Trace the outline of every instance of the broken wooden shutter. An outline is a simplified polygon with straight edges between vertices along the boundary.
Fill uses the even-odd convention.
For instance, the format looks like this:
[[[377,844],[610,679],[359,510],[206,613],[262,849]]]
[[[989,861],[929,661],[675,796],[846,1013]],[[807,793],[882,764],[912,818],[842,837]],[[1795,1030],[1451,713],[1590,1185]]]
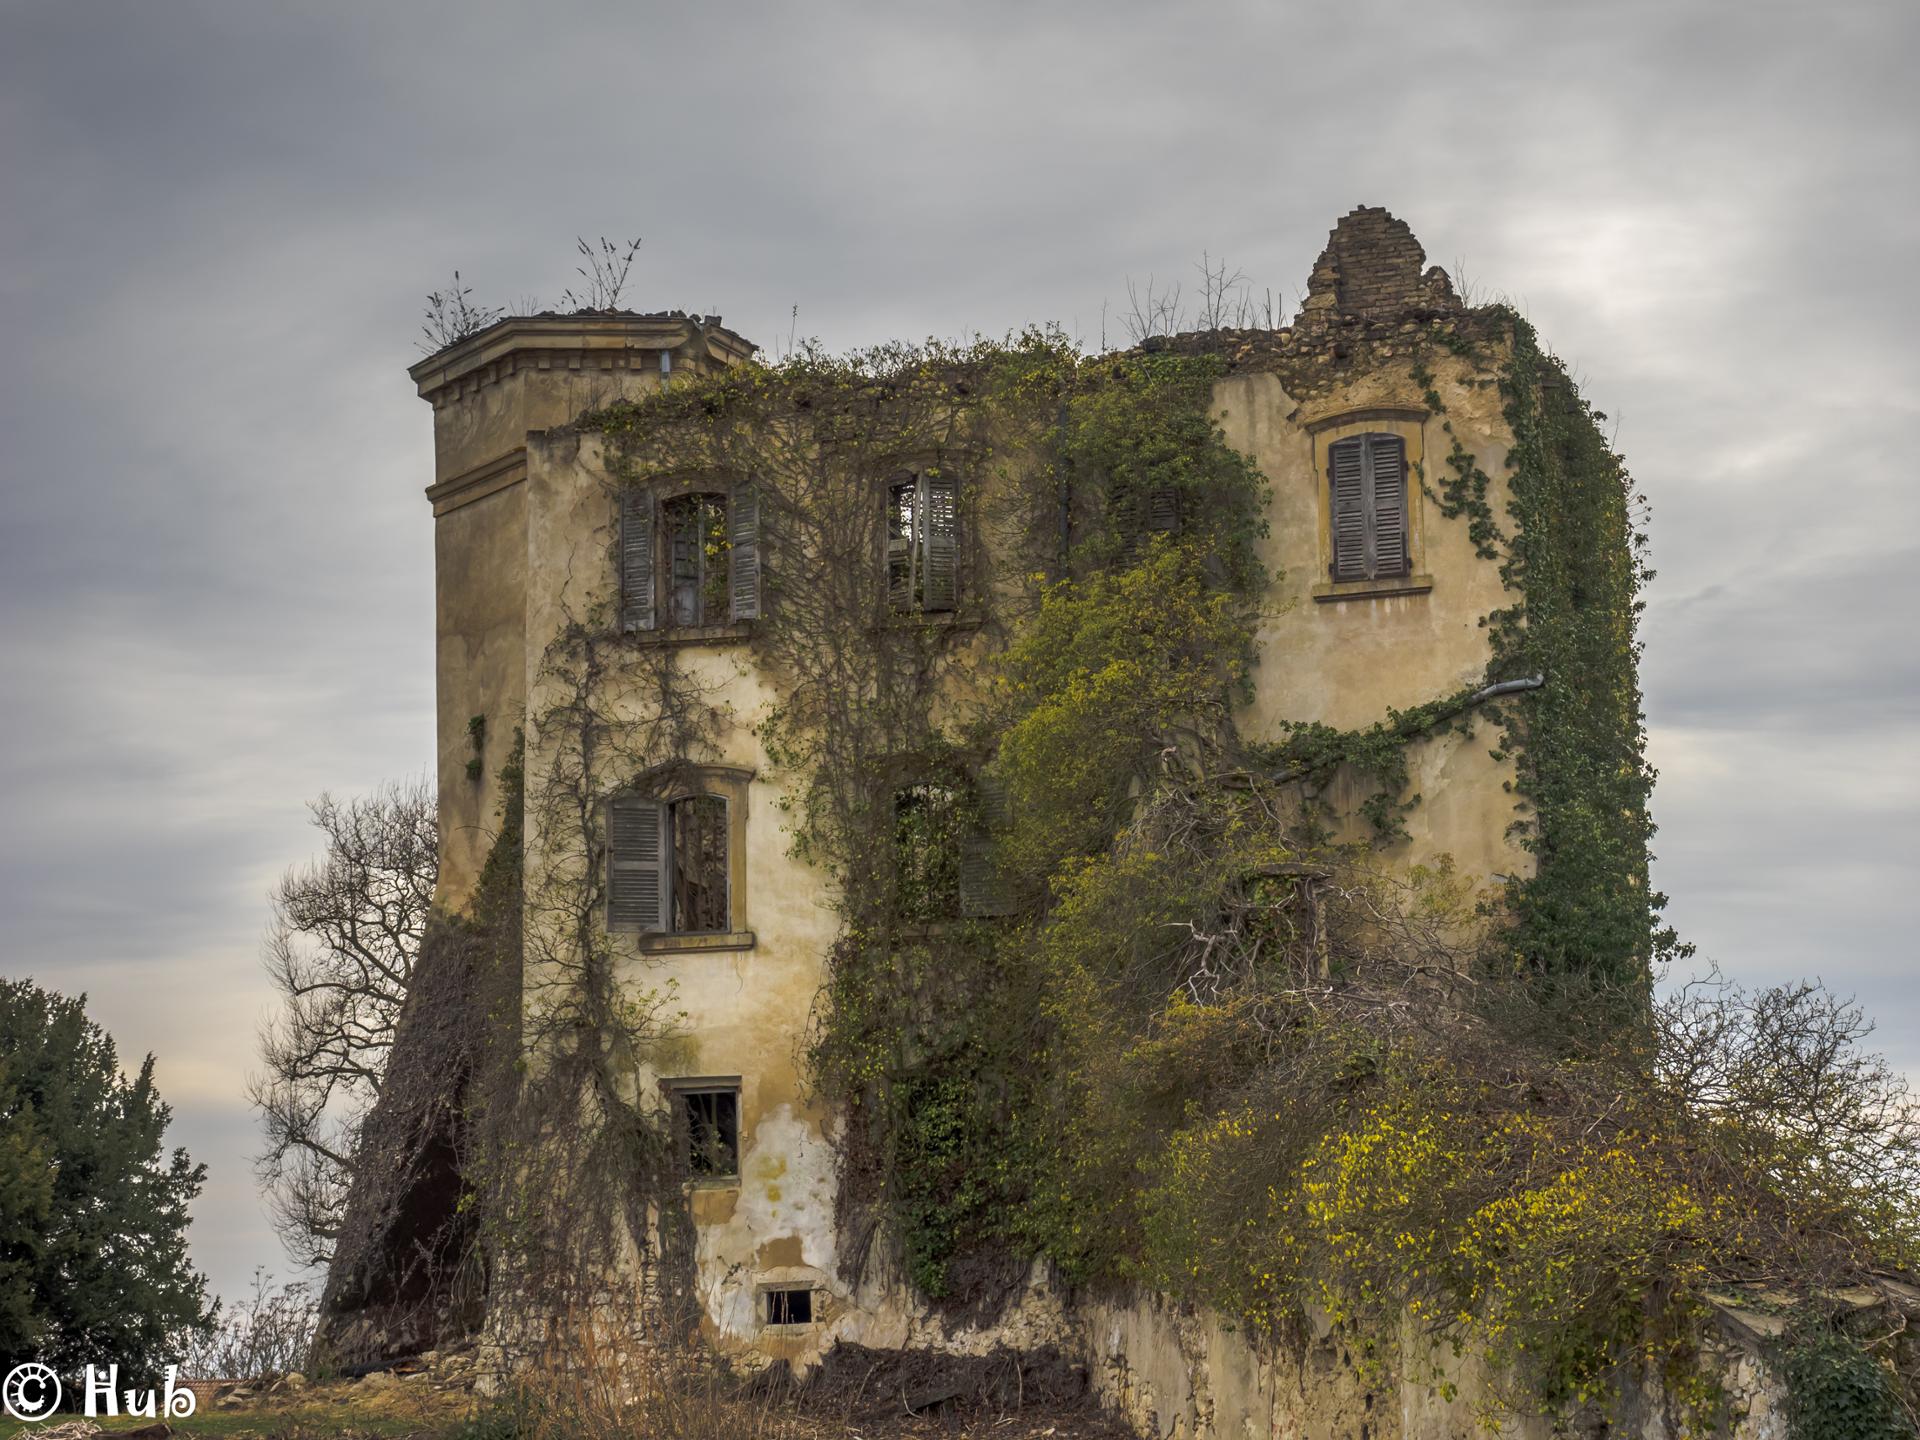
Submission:
[[[626,632],[655,629],[654,528],[653,498],[651,494],[628,487],[620,492],[620,549],[621,625]]]
[[[952,477],[922,476],[920,494],[923,522],[919,528],[925,549],[923,593],[921,607],[927,611],[950,611],[956,608],[958,551],[957,520],[957,483]]]
[[[961,913],[964,918],[988,918],[1007,915],[1014,909],[1010,888],[1006,884],[999,865],[999,839],[1007,828],[1008,802],[1004,783],[994,775],[981,775],[975,783],[980,827],[962,843],[958,882]]]
[[[1331,512],[1331,576],[1337,582],[1367,579],[1367,512],[1365,490],[1365,455],[1364,436],[1334,442],[1329,449]]]
[[[1404,443],[1399,436],[1377,434],[1366,437],[1373,540],[1370,578],[1405,575],[1408,570],[1407,520],[1407,492]]]
[[[759,619],[761,611],[761,571],[759,506],[757,494],[751,484],[742,484],[735,487],[730,498],[728,522],[730,575],[729,580],[730,618],[734,621]]]
[[[609,805],[608,929],[659,933],[666,929],[671,849],[666,804],[654,799],[628,795],[616,797]]]

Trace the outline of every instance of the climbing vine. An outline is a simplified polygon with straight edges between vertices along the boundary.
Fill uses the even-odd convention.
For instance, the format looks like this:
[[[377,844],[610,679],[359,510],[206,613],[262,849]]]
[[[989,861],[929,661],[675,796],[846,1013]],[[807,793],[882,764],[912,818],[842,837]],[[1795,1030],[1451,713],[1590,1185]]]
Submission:
[[[762,690],[750,716],[724,703],[744,664],[625,631],[605,593],[564,613],[529,703],[528,1074],[555,1098],[539,1131],[594,1178],[574,1188],[605,1241],[647,1250],[668,1174],[662,1120],[630,1078],[675,1039],[674,1004],[604,934],[605,800],[623,789],[722,759],[735,728],[753,726],[794,854],[828,880],[838,923],[806,1048],[811,1079],[841,1120],[840,1255],[853,1273],[890,1254],[925,1297],[956,1309],[990,1313],[1040,1256],[1073,1282],[1137,1281],[1230,1310],[1267,1337],[1304,1343],[1312,1313],[1350,1337],[1363,1365],[1395,1366],[1404,1316],[1438,1349],[1471,1348],[1530,1387],[1508,1399],[1572,1412],[1601,1400],[1623,1358],[1663,1372],[1697,1415],[1717,1402],[1693,1371],[1704,1289],[1757,1253],[1811,1265],[1784,1176],[1823,1158],[1740,1155],[1658,1068],[1648,966],[1676,945],[1648,883],[1649,788],[1636,677],[1638,590],[1647,573],[1626,473],[1557,366],[1510,315],[1497,342],[1440,341],[1477,384],[1499,384],[1514,442],[1502,491],[1458,435],[1433,483],[1434,508],[1499,569],[1512,603],[1486,618],[1492,659],[1474,683],[1352,730],[1297,722],[1258,742],[1239,733],[1260,657],[1253,638],[1272,586],[1260,560],[1267,482],[1224,438],[1211,404],[1223,359],[1163,350],[1083,359],[1055,333],[741,366],[584,417],[572,434],[598,456],[610,495],[685,479],[752,494],[762,528],[762,610],[734,633]],[[1392,859],[1412,807],[1410,748],[1485,719],[1515,767],[1516,835],[1538,867],[1499,889]],[[887,491],[902,476],[957,477],[959,601],[926,611],[889,576]],[[1817,1265],[1836,1274],[1905,1229],[1825,1210]],[[1366,780],[1367,840],[1335,843],[1324,795],[1341,772]],[[685,1273],[686,1234],[661,1227],[661,1274]],[[1439,385],[1420,350],[1413,373],[1451,436]],[[527,1215],[534,1249],[570,1244]]]

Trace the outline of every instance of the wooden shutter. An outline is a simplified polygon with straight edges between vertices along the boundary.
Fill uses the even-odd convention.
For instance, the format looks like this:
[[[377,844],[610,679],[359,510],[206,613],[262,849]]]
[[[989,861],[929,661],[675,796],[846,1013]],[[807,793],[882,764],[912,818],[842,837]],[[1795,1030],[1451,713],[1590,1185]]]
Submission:
[[[1335,582],[1367,579],[1367,510],[1364,490],[1366,470],[1364,436],[1336,441],[1329,448],[1329,463],[1331,510],[1331,575]]]
[[[1179,506],[1177,492],[1170,487],[1160,487],[1150,491],[1148,499],[1148,529],[1158,532],[1176,532],[1179,527]]]
[[[923,476],[919,495],[924,519],[919,529],[925,549],[922,609],[929,611],[950,611],[956,608],[958,551],[957,482],[951,477]]]
[[[999,837],[1006,830],[1008,809],[1005,784],[993,775],[981,775],[975,785],[981,828],[961,844],[958,883],[961,914],[966,918],[989,918],[1011,914],[1015,906],[999,865]]]
[[[1373,545],[1369,578],[1406,575],[1408,569],[1406,468],[1403,439],[1393,435],[1378,434],[1367,436],[1368,487]]]
[[[654,508],[651,494],[628,487],[622,489],[620,499],[620,554],[621,626],[626,631],[652,630],[656,627],[654,561]]]
[[[730,575],[729,580],[730,618],[735,621],[759,619],[761,612],[761,589],[760,520],[757,494],[751,484],[742,484],[735,487],[730,498],[728,522]]]
[[[659,932],[667,929],[671,849],[666,804],[654,799],[625,795],[613,798],[609,806],[608,930]]]

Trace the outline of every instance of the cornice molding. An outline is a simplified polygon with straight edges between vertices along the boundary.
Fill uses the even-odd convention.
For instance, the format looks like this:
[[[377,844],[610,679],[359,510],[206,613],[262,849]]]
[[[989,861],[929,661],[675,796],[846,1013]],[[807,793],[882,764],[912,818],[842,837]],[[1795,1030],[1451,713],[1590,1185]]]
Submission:
[[[500,457],[429,487],[425,493],[436,518],[521,482],[527,476],[527,450],[522,445]]]
[[[734,364],[751,357],[757,347],[728,328],[698,317],[669,313],[653,315],[624,314],[511,316],[409,367],[419,395],[437,408],[525,370],[657,370],[661,353],[672,353],[693,364]]]

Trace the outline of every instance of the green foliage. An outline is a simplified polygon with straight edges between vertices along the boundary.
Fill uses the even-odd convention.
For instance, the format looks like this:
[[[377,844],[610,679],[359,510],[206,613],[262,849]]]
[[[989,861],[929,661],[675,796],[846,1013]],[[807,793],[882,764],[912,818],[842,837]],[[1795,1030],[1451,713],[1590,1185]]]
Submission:
[[[86,1363],[118,1362],[124,1375],[144,1384],[178,1358],[178,1342],[185,1333],[207,1330],[213,1318],[204,1277],[193,1270],[187,1252],[188,1208],[207,1173],[180,1149],[165,1153],[162,1139],[171,1114],[153,1087],[154,1057],[147,1056],[132,1079],[121,1074],[115,1045],[84,1013],[84,1000],[60,997],[27,981],[0,981],[0,1356],[41,1359],[70,1376]]]
[[[1020,874],[1046,876],[1067,860],[1107,848],[1129,815],[1134,796],[1159,773],[1168,743],[1204,744],[1230,729],[1232,701],[1243,694],[1252,654],[1244,606],[1234,596],[1206,584],[1206,552],[1198,545],[1155,538],[1137,565],[1051,586],[998,663],[997,708],[1002,719],[999,770],[1008,786],[1015,826],[1007,846],[1009,862]]]
[[[1469,686],[1450,696],[1405,710],[1389,709],[1385,718],[1365,728],[1344,730],[1317,722],[1289,722],[1287,740],[1278,746],[1256,747],[1269,765],[1278,766],[1280,776],[1325,782],[1343,767],[1374,782],[1373,792],[1357,807],[1378,841],[1387,842],[1405,837],[1404,818],[1421,800],[1421,795],[1406,796],[1410,774],[1406,748],[1410,742],[1438,731],[1466,714],[1479,687]]]
[[[1805,1317],[1790,1328],[1778,1356],[1787,1385],[1787,1415],[1791,1440],[1913,1440],[1920,1430],[1902,1404],[1892,1374],[1844,1329],[1817,1317]]]
[[[1250,459],[1224,444],[1210,409],[1213,384],[1225,371],[1218,357],[1134,353],[1084,363],[1045,443],[1053,486],[1039,493],[1050,502],[1056,493],[1067,500],[1068,538],[1079,568],[1120,569],[1135,561],[1143,537],[1156,523],[1176,525],[1191,558],[1200,559],[1214,588],[1246,599],[1257,597],[1267,578],[1254,549],[1265,532],[1266,483]]]
[[[1514,442],[1509,454],[1512,534],[1501,574],[1520,602],[1489,617],[1496,675],[1546,674],[1549,684],[1526,705],[1505,707],[1506,743],[1518,766],[1517,791],[1532,813],[1522,841],[1536,856],[1538,870],[1512,892],[1515,955],[1535,974],[1626,991],[1645,990],[1654,957],[1683,953],[1675,934],[1657,921],[1665,899],[1650,888],[1648,848],[1654,829],[1647,805],[1655,775],[1644,754],[1644,723],[1638,684],[1640,588],[1652,575],[1645,562],[1645,538],[1632,524],[1632,481],[1559,364],[1541,351],[1529,325],[1515,316],[1512,360],[1502,386]]]

